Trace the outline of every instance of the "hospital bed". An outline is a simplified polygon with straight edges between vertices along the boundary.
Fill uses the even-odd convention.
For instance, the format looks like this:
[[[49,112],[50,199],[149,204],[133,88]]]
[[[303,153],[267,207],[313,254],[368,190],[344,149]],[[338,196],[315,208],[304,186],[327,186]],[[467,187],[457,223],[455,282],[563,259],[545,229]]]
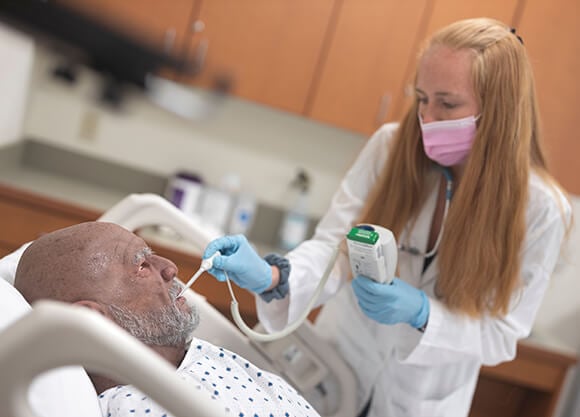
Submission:
[[[26,245],[0,261],[0,302],[0,417],[66,417],[71,416],[100,417],[96,394],[84,369],[101,372],[135,386],[154,399],[176,417],[223,415],[223,410],[216,403],[188,389],[176,375],[174,370],[148,348],[96,313],[83,308],[50,301],[41,301],[30,307],[12,285],[18,260]],[[240,354],[261,368],[281,375],[300,392],[325,417],[351,417],[355,415],[356,380],[353,372],[341,359],[334,347],[318,336],[313,325],[309,321],[285,338],[270,342],[254,342],[242,333],[201,295],[189,290],[186,295],[198,306],[201,320],[195,336]],[[113,222],[133,231],[152,225],[169,227],[202,250],[212,238],[218,237],[219,232],[202,224],[198,219],[187,216],[161,197],[153,194],[134,194],[125,198],[105,213],[99,220]]]

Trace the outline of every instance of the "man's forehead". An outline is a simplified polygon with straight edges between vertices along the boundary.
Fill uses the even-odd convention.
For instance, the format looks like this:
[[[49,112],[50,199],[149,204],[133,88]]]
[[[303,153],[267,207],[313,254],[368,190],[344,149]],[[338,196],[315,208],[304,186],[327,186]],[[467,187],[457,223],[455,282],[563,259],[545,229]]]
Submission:
[[[124,231],[113,242],[109,241],[105,243],[109,248],[109,250],[113,257],[118,262],[122,264],[129,264],[134,265],[142,261],[143,259],[152,254],[152,251],[142,238],[132,233]]]

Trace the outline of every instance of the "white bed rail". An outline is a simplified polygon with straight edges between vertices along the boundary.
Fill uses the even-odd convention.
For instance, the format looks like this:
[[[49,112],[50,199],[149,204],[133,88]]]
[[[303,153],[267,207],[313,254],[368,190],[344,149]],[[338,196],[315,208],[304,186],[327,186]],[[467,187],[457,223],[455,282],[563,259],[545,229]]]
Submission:
[[[131,194],[112,207],[97,220],[99,221],[115,223],[122,226],[131,231],[136,231],[142,227],[158,225],[169,227],[184,239],[190,242],[200,249],[204,249],[210,241],[222,235],[221,231],[216,228],[202,222],[201,218],[195,214],[187,215],[158,194],[144,193],[146,194]]]
[[[195,409],[195,416],[206,417],[225,416],[225,410],[201,391],[193,390],[175,375],[175,370],[157,354],[108,320],[97,313],[85,308],[52,301],[40,301],[34,305],[34,309],[2,332],[2,342],[0,346],[0,368],[3,374],[0,380],[0,416],[27,417],[37,417],[28,403],[27,392],[34,378],[44,371],[69,365],[81,365],[88,369],[134,385],[152,398],[176,417],[190,417]]]

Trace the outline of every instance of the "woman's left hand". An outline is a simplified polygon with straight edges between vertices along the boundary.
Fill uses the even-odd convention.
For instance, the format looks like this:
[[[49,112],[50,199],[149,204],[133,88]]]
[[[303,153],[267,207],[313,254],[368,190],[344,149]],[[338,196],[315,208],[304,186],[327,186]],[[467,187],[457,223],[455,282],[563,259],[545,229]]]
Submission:
[[[424,291],[418,289],[395,277],[390,284],[386,284],[378,283],[370,279],[363,276],[357,276],[352,282],[352,286],[360,307],[365,314],[370,318],[380,323],[387,324],[407,323],[416,328],[422,328],[427,322],[429,315],[429,301]]]

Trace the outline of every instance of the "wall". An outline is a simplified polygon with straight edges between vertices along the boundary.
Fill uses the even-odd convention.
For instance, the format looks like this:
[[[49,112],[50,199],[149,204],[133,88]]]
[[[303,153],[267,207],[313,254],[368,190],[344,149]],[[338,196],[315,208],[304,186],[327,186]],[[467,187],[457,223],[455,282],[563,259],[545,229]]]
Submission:
[[[313,122],[301,117],[276,111],[257,105],[232,98],[226,100],[211,119],[192,122],[168,113],[143,100],[130,96],[123,111],[113,112],[97,105],[95,100],[101,80],[84,71],[75,85],[66,86],[50,77],[50,71],[58,61],[44,50],[36,54],[29,107],[24,127],[24,136],[71,150],[168,177],[178,169],[186,169],[200,173],[210,185],[218,185],[224,173],[236,172],[240,175],[244,189],[256,196],[261,203],[284,208],[288,185],[301,166],[312,176],[312,195],[310,210],[311,216],[321,216],[342,176],[364,143],[363,136]]]
[[[557,348],[561,347],[568,352],[576,352],[580,355],[580,333],[578,329],[578,323],[580,319],[580,304],[577,299],[580,292],[580,260],[577,254],[580,247],[580,196],[570,196],[573,209],[574,224],[562,253],[560,261],[552,278],[537,316],[532,333],[536,337]],[[555,416],[566,417],[580,417],[580,381],[579,364],[574,369],[569,376],[569,381],[563,388],[562,398]]]
[[[534,329],[534,333],[543,339],[555,340],[580,354],[580,333],[577,328],[580,317],[580,303],[577,298],[580,293],[580,259],[577,254],[580,247],[580,196],[572,196],[571,199],[574,211],[575,222],[561,257],[560,263],[557,267],[537,317]]]
[[[0,68],[0,103],[0,144],[4,145],[18,141],[21,137],[28,88],[34,53],[34,45],[32,41],[18,32],[0,23],[0,56],[2,56],[2,64]]]

